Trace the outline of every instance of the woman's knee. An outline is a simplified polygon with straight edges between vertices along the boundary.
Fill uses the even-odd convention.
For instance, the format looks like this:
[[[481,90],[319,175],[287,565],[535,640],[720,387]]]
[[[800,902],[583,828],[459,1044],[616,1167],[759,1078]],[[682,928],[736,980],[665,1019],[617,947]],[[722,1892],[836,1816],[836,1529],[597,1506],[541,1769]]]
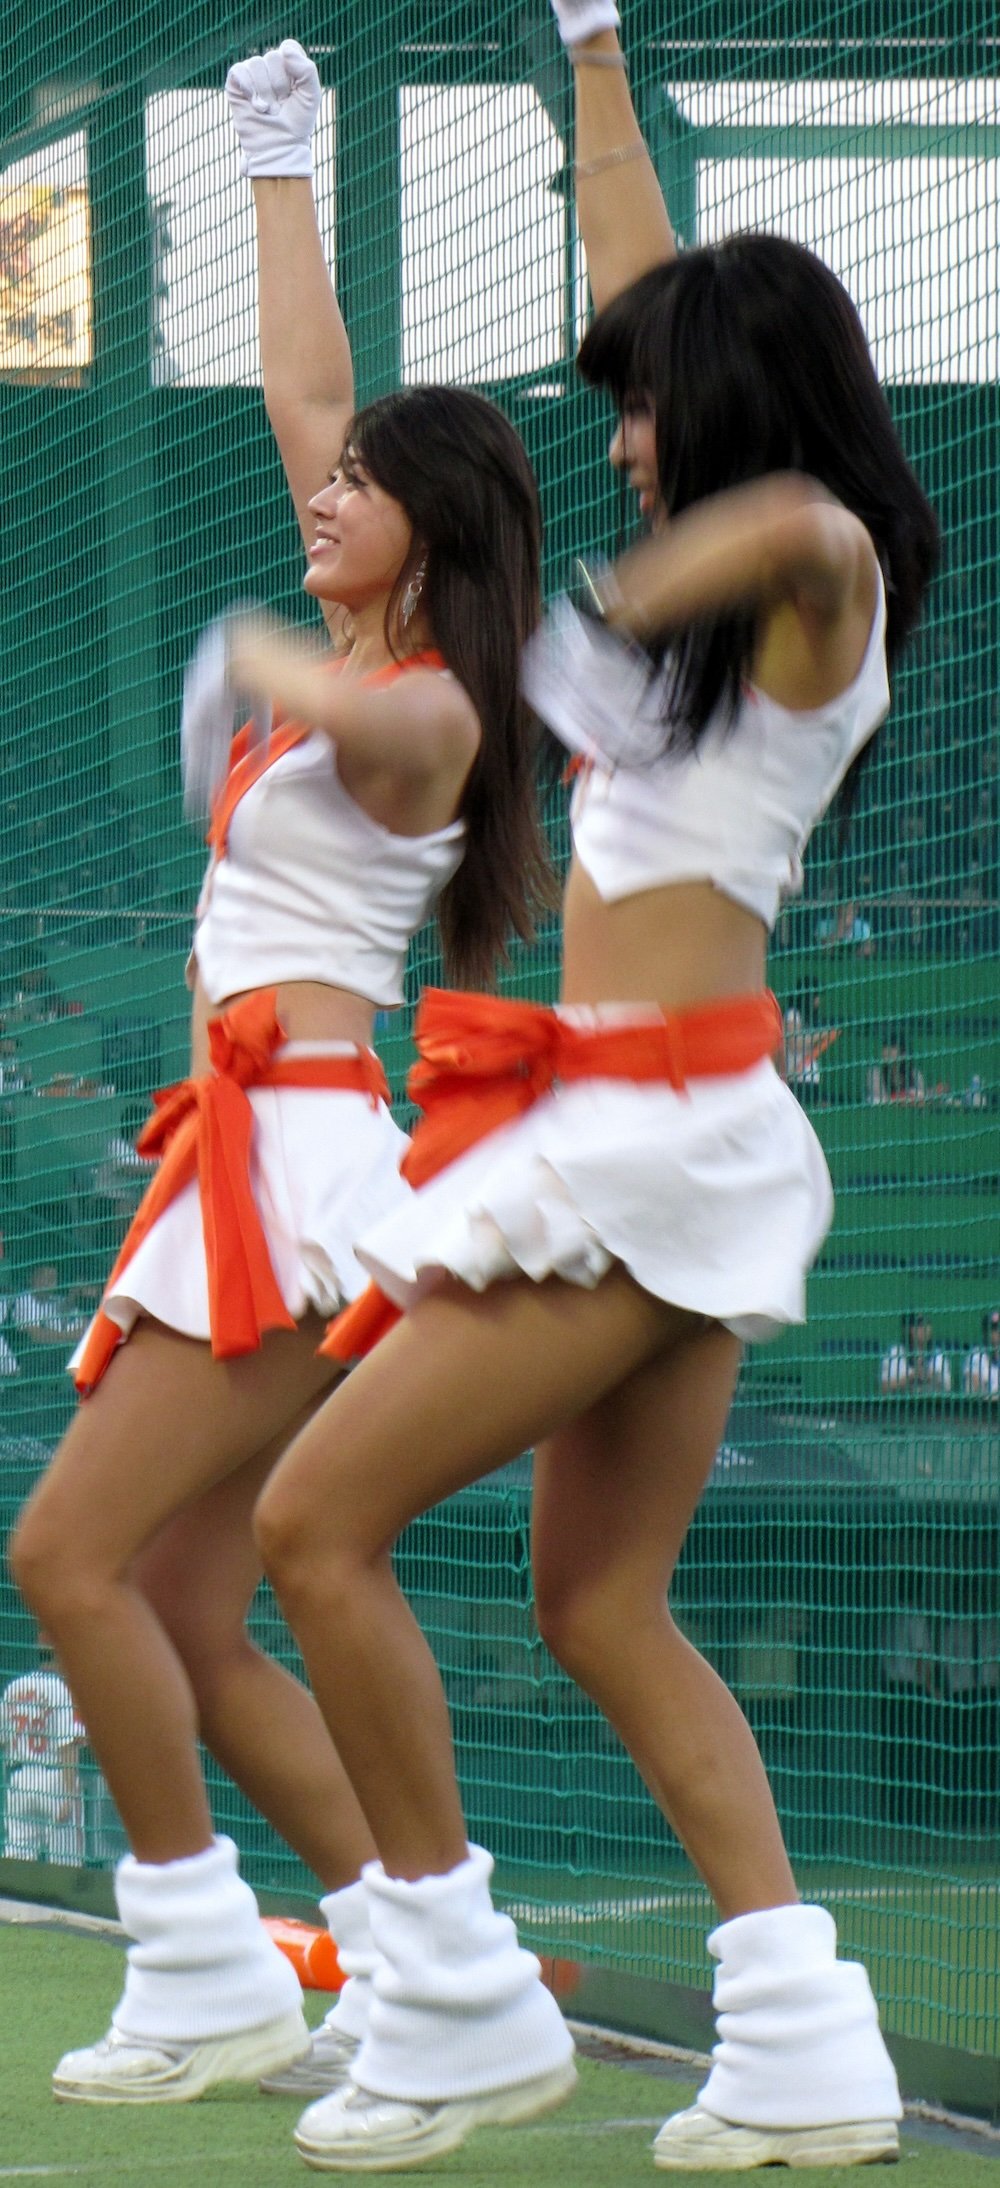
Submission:
[[[665,1599],[643,1604],[639,1591],[618,1576],[598,1584],[563,1575],[554,1584],[537,1575],[535,1600],[537,1625],[542,1640],[561,1667],[587,1691],[597,1695],[614,1669],[634,1648],[637,1631],[651,1618],[669,1630],[670,1624]]]
[[[47,1495],[43,1484],[22,1512],[8,1544],[8,1561],[12,1577],[29,1607],[47,1624],[51,1624],[60,1607],[68,1608],[74,1600],[86,1601],[99,1579],[75,1530],[61,1516],[55,1501]]]
[[[257,1552],[263,1571],[272,1583],[298,1563],[309,1539],[308,1512],[305,1499],[294,1488],[275,1475],[264,1486],[253,1509],[252,1526]]]
[[[593,1599],[593,1591],[586,1589],[575,1579],[562,1575],[554,1581],[535,1573],[535,1614],[540,1636],[554,1658],[573,1676],[578,1676],[584,1657],[589,1659],[603,1623]]]
[[[320,1590],[326,1595],[336,1594],[340,1562],[335,1541],[328,1549],[325,1536],[321,1534],[311,1499],[296,1483],[273,1478],[265,1486],[254,1509],[253,1526],[257,1551],[264,1571],[285,1606]]]
[[[345,1516],[343,1526],[337,1525],[326,1510],[320,1523],[307,1490],[275,1476],[265,1487],[254,1510],[254,1533],[261,1564],[293,1626],[298,1608],[307,1608],[320,1602],[329,1613],[346,1604],[370,1562],[368,1548]]]

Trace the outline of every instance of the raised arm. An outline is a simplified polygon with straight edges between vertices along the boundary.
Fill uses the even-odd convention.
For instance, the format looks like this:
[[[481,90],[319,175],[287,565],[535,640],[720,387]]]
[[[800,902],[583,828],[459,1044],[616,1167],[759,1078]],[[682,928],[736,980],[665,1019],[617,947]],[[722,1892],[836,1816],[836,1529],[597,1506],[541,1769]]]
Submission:
[[[674,234],[655,169],[643,140],[630,95],[625,59],[618,41],[619,14],[613,0],[551,0],[575,78],[575,176],[578,217],[586,252],[593,303],[597,312],[644,273],[676,256]]]
[[[607,575],[606,620],[640,635],[678,627],[746,605],[771,607],[790,597],[797,600],[820,618],[836,621],[854,592],[860,589],[866,634],[874,607],[877,560],[873,543],[861,521],[812,480],[790,472],[757,479],[694,504],[651,539],[628,551]]]
[[[822,705],[845,689],[860,669],[870,637],[879,583],[876,549],[864,525],[813,479],[776,473],[693,504],[655,536],[624,555],[607,576],[607,622],[639,637],[678,628],[746,606],[757,612],[754,681],[781,704],[805,711]]]
[[[321,243],[313,194],[311,141],[322,93],[316,68],[296,40],[286,40],[281,47],[231,69],[225,89],[254,193],[258,241],[260,334],[265,402],[306,545],[316,530],[307,505],[337,466],[354,401],[351,351]]]

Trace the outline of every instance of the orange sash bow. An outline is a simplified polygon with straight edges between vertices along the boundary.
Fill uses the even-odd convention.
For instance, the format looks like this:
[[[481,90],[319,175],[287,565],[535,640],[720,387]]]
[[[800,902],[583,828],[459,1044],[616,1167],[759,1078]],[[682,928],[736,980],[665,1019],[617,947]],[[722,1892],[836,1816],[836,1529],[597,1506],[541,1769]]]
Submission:
[[[160,1157],[160,1165],[141,1201],[105,1289],[109,1294],[164,1210],[195,1176],[198,1180],[207,1267],[212,1352],[216,1358],[231,1358],[257,1349],[266,1329],[295,1327],[278,1286],[250,1180],[250,1152],[255,1118],[246,1090],[250,1086],[348,1089],[365,1093],[373,1106],[391,1098],[381,1065],[371,1051],[359,1049],[355,1056],[316,1056],[272,1061],[275,1048],[286,1038],[276,1015],[276,991],[270,988],[246,997],[209,1025],[211,1069],[154,1094],[155,1109],[136,1141],[138,1153]],[[102,1308],[95,1317],[75,1372],[76,1389],[84,1396],[99,1382],[123,1334]]]
[[[779,1006],[771,991],[728,998],[644,1023],[579,1027],[546,1007],[494,997],[426,990],[414,1026],[419,1058],[408,1078],[408,1094],[424,1112],[402,1165],[403,1176],[418,1188],[472,1146],[528,1109],[559,1081],[587,1078],[622,1078],[638,1083],[661,1082],[681,1091],[689,1078],[728,1075],[746,1070],[781,1048],[783,1023]],[[319,1351],[344,1362],[364,1356],[397,1321],[401,1313],[373,1283],[332,1321]]]

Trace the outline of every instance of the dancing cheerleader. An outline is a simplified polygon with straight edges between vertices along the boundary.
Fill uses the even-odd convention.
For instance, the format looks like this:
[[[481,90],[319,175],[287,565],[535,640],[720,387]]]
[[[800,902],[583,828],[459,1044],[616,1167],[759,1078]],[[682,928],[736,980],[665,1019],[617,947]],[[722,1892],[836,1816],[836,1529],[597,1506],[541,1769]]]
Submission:
[[[767,939],[813,828],[887,713],[890,666],[915,620],[935,556],[935,522],[898,443],[853,304],[823,263],[791,242],[755,234],[679,255],[629,97],[612,0],[556,0],[577,81],[576,184],[597,316],[580,355],[584,375],[616,397],[620,421],[610,452],[637,492],[653,536],[555,611],[527,657],[528,694],[577,759],[561,1004],[553,1010],[477,996],[425,996],[411,1091],[426,1111],[405,1166],[417,1193],[365,1233],[358,1252],[378,1288],[341,1316],[329,1342],[345,1358],[377,1346],[317,1414],[272,1476],[257,1516],[264,1561],[305,1654],[315,1692],[376,1837],[379,1858],[363,1871],[378,1962],[368,2029],[345,2088],[307,2109],[295,2139],[309,2165],[334,2172],[430,2163],[483,2122],[531,2116],[567,2093],[571,2070],[552,2036],[540,2040],[527,1958],[491,1906],[489,1854],[467,1843],[441,1680],[392,1574],[391,1545],[415,1515],[533,1446],[533,1561],[538,1628],[552,1653],[609,1718],[713,1897],[719,2043],[705,2088],[656,2138],[655,2163],[666,2171],[864,2163],[896,2156],[899,2095],[865,1970],[839,1958],[830,1914],[800,1902],[760,1754],[734,1696],[672,1621],[668,1588],[722,1437],[744,1346],[803,1319],[805,1279],[832,1217],[831,1185],[816,1134],[776,1068],[782,1022],[765,973]]]
[[[161,1159],[74,1366],[85,1400],[20,1521],[11,1556],[18,1585],[47,1625],[130,1840],[116,1879],[119,1911],[131,1938],[124,1990],[105,2038],[60,2060],[55,2095],[95,2103],[183,2101],[222,2079],[263,2077],[306,2093],[334,2085],[363,2032],[373,1955],[358,1875],[375,1844],[307,1690],[250,1644],[243,1622],[260,1574],[250,1514],[276,1456],[340,1371],[316,1350],[329,1314],[363,1287],[353,1239],[409,1193],[398,1172],[404,1147],[372,1041],[374,1012],[399,1006],[408,944],[436,906],[447,966],[458,978],[488,977],[512,927],[526,933],[544,872],[518,658],[538,614],[539,522],[535,482],[518,436],[492,406],[469,392],[424,386],[386,397],[354,415],[350,349],[324,263],[312,202],[310,140],[321,96],[317,71],[295,41],[233,69],[226,88],[257,206],[264,392],[307,548],[306,590],[322,605],[331,644],[325,663],[259,630],[285,712],[240,734],[214,800],[209,863],[194,934],[192,1076],[162,1096],[139,1145]],[[263,1931],[231,1839],[215,1835],[197,1750],[199,1737],[325,1885],[324,1910],[351,1981],[311,2044],[294,1972]],[[188,687],[189,778],[203,784],[249,633],[239,625],[210,635]]]

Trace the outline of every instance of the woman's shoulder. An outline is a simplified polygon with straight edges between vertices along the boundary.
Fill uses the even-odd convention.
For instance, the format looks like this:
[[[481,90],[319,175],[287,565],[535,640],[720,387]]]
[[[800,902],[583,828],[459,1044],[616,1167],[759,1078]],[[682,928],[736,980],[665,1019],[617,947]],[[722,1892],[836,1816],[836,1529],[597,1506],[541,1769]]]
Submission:
[[[887,699],[885,584],[874,542],[864,526],[845,509],[851,548],[829,590],[795,580],[793,572],[761,618],[751,680],[753,689],[790,714],[821,713],[844,700],[870,678],[877,680],[881,697]]]

